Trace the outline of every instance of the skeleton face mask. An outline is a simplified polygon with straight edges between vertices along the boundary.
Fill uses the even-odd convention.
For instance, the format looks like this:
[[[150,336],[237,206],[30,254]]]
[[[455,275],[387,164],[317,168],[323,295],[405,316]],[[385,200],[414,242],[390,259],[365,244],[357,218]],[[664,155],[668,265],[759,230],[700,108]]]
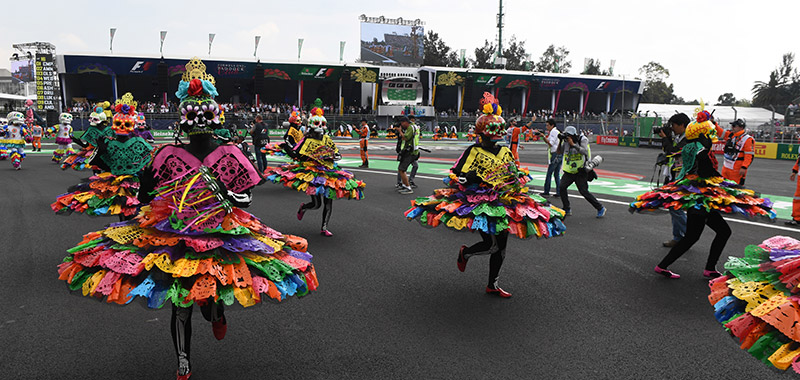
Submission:
[[[326,118],[323,116],[314,115],[309,120],[309,126],[314,132],[322,134],[325,131],[327,123]]]
[[[135,126],[135,121],[133,116],[124,114],[116,114],[113,118],[113,123],[111,127],[117,135],[128,135],[134,130]]]
[[[73,117],[71,114],[67,113],[61,113],[59,117],[59,122],[62,124],[71,124],[72,120],[73,122]]]
[[[91,113],[89,119],[91,127],[92,126],[97,126],[107,121],[106,115],[101,111],[100,113],[94,112]]]
[[[18,126],[22,124],[24,119],[24,115],[22,113],[14,111],[14,112],[9,113],[7,116],[7,124],[10,125],[14,125]]]
[[[182,129],[189,134],[210,133],[221,124],[219,119],[220,111],[218,104],[212,99],[188,99],[181,103],[180,107],[181,111],[181,118],[180,122]]]

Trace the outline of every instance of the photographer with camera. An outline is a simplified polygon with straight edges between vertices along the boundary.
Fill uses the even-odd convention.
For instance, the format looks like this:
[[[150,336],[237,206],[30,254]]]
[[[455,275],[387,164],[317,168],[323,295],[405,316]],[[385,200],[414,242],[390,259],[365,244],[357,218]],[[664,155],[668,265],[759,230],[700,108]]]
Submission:
[[[574,182],[579,192],[597,211],[597,218],[603,218],[606,213],[606,209],[588,190],[589,173],[585,166],[591,157],[591,153],[588,138],[579,134],[574,126],[567,126],[563,133],[557,134],[560,141],[556,154],[563,154],[563,159],[562,168],[563,172],[558,192],[559,192],[566,215],[571,215],[571,211],[567,188]],[[592,162],[592,168],[600,162]]]
[[[671,182],[675,180],[682,169],[683,165],[681,156],[681,152],[687,141],[685,138],[685,130],[690,121],[689,117],[683,113],[679,113],[672,116],[668,121],[667,126],[656,128],[653,132],[658,134],[662,139],[662,149],[666,155],[669,168],[669,177],[666,181]],[[670,209],[669,213],[671,217],[673,236],[672,240],[667,241],[662,244],[664,247],[673,248],[685,236],[687,219],[686,213],[680,209],[678,210]]]
[[[546,122],[546,133],[537,130],[533,133],[537,133],[548,146],[548,167],[544,187],[544,191],[539,195],[546,197],[550,196],[549,192],[551,187],[551,177],[554,178],[556,191],[555,197],[560,197],[559,186],[560,188],[560,167],[562,164],[563,155],[558,153],[559,137],[560,132],[557,128],[555,119],[549,118]]]

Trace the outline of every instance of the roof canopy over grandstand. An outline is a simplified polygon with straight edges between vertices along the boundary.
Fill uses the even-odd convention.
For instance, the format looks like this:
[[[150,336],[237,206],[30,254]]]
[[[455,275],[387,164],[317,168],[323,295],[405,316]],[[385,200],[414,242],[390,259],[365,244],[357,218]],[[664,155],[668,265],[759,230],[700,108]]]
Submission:
[[[770,123],[773,117],[773,111],[756,107],[739,107],[706,105],[705,109],[713,114],[715,118],[722,126],[727,127],[727,124],[738,118],[746,121],[748,128],[754,128],[763,124]],[[640,103],[636,112],[641,115],[656,116],[660,117],[666,120],[673,115],[677,113],[685,113],[691,117],[700,106],[695,105],[656,104],[648,103]],[[774,116],[779,119],[783,117],[777,111]]]
[[[609,112],[619,108],[634,109],[643,90],[643,81],[603,76],[527,72],[523,71],[437,67],[401,68],[358,63],[262,62],[237,60],[205,59],[206,71],[215,77],[222,102],[255,103],[257,94],[261,103],[307,104],[320,97],[325,104],[338,104],[341,100],[345,106],[355,105],[369,109],[376,108],[381,80],[397,76],[413,77],[421,82],[423,94],[420,105],[435,106],[437,110],[475,110],[483,92],[493,92],[510,113],[521,113],[531,110],[568,110],[574,112]],[[112,99],[125,92],[132,92],[135,98],[145,101],[157,101],[174,99],[174,92],[190,58],[162,58],[154,56],[133,56],[77,54],[58,55],[58,69],[64,84],[63,93],[65,102],[75,99],[99,100]],[[413,74],[392,72],[400,70],[415,70]]]

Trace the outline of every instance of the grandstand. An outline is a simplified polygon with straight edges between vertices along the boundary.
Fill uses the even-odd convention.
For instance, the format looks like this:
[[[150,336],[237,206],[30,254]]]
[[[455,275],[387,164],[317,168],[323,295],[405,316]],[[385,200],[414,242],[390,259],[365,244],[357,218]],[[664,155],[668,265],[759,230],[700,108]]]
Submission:
[[[420,81],[422,92],[419,106],[433,106],[437,110],[475,111],[483,92],[490,92],[499,98],[507,112],[519,114],[534,110],[569,111],[576,114],[610,112],[621,109],[634,110],[638,104],[638,99],[643,90],[643,81],[604,76],[422,66],[417,68],[404,68],[372,65],[366,63],[258,62],[249,60],[204,59],[208,71],[216,78],[221,102],[242,103],[285,103],[307,105],[318,97],[326,104],[339,104],[375,110],[381,103],[381,89],[384,80],[402,76]],[[69,105],[74,98],[92,101],[114,99],[126,91],[143,101],[175,101],[174,93],[189,57],[125,56],[109,54],[65,54],[56,56],[62,88],[62,102]],[[397,40],[398,44],[405,45],[407,41]]]

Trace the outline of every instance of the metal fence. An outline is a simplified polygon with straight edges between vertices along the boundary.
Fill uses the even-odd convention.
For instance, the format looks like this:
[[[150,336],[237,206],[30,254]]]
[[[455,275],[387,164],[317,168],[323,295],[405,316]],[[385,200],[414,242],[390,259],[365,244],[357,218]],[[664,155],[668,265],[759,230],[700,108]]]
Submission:
[[[571,116],[555,116],[558,128],[562,130],[569,125],[575,126],[579,130],[594,134],[631,135],[637,133],[637,122],[635,118],[614,116],[609,120],[601,119],[594,117],[582,117],[578,115]],[[334,129],[341,125],[359,125],[362,119],[366,119],[370,124],[377,124],[380,130],[387,130],[394,122],[395,116],[378,116],[371,114],[326,114],[329,128]],[[456,127],[458,131],[465,132],[475,123],[476,117],[472,116],[457,117],[453,116],[436,116],[421,118],[416,121],[423,131],[433,131],[435,126],[447,125]],[[148,125],[153,129],[162,130],[170,129],[179,120],[180,114],[174,113],[144,113]],[[226,125],[235,124],[237,128],[248,128],[253,124],[255,114],[245,113],[226,113]],[[289,113],[265,113],[261,116],[269,129],[281,129],[283,122],[288,121]],[[73,127],[77,130],[85,130],[89,124],[89,112],[74,113]],[[547,117],[539,117],[530,125],[534,129],[544,130]],[[522,117],[518,126],[526,125],[533,119],[530,117]]]

